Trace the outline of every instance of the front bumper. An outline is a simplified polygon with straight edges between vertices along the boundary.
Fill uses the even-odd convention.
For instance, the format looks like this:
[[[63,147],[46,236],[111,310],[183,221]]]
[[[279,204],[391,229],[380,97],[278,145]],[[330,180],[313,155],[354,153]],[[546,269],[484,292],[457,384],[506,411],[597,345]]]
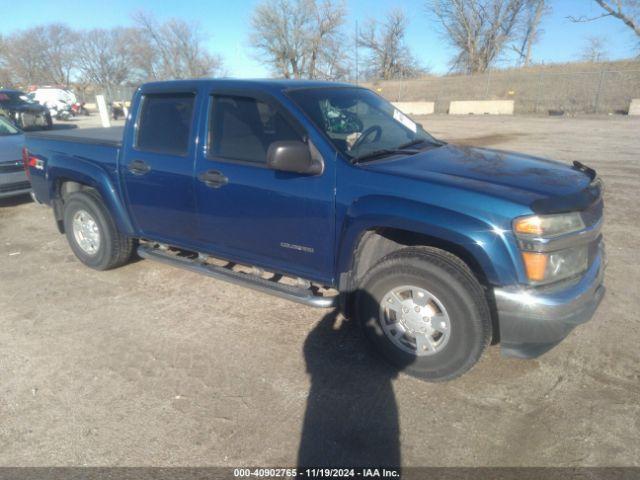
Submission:
[[[561,341],[578,325],[590,320],[603,297],[605,292],[603,281],[605,266],[604,250],[601,248],[588,270],[578,282],[564,289],[557,291],[547,291],[519,286],[504,287],[494,289],[500,332],[501,351],[504,355],[521,358],[534,358],[548,351]]]

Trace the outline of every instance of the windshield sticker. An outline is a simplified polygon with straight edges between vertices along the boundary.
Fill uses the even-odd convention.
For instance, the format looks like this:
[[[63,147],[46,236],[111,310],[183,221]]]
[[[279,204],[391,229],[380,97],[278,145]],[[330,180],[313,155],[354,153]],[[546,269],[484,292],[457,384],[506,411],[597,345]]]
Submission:
[[[415,122],[414,122],[401,112],[394,108],[393,116],[394,120],[400,123],[404,126],[409,129],[414,133],[418,132],[417,131],[417,126]]]

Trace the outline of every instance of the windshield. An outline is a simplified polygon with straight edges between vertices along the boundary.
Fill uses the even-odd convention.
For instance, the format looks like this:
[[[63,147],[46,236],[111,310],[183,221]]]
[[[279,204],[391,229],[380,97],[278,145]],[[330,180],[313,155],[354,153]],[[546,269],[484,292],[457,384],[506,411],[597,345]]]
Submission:
[[[0,116],[0,136],[14,135],[20,133],[20,131],[1,115]]]
[[[419,125],[398,110],[390,103],[371,91],[363,88],[317,88],[292,90],[287,93],[310,118],[326,135],[340,152],[349,158],[354,160],[377,153],[393,153],[398,150],[421,148],[425,144],[431,146],[440,144]]]

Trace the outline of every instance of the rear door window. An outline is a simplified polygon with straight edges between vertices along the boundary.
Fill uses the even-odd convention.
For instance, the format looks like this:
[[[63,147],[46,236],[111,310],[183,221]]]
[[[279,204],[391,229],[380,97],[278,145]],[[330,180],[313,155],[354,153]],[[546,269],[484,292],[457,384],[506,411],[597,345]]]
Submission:
[[[141,109],[139,115],[136,144],[138,150],[182,156],[188,152],[193,120],[193,110],[195,97],[194,93],[172,93],[170,94],[148,94],[143,97]]]

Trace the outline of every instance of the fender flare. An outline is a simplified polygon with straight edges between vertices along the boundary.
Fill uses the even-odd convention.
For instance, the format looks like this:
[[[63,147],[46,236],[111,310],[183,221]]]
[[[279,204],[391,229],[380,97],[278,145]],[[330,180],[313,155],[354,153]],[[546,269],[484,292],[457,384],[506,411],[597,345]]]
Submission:
[[[119,230],[126,235],[135,236],[135,231],[122,198],[113,178],[105,168],[80,157],[57,154],[52,154],[48,161],[48,168],[47,172],[49,188],[49,198],[53,200],[59,200],[59,185],[61,181],[74,181],[95,189],[101,196],[107,208],[114,219]]]
[[[347,210],[342,226],[337,252],[337,271],[340,276],[352,269],[356,250],[362,238],[367,232],[383,229],[394,229],[433,238],[448,244],[453,244],[467,253],[478,265],[487,281],[493,285],[504,285],[517,283],[523,274],[516,257],[517,251],[511,232],[497,229],[492,225],[476,217],[442,207],[395,197],[381,196],[369,196],[358,200]]]

